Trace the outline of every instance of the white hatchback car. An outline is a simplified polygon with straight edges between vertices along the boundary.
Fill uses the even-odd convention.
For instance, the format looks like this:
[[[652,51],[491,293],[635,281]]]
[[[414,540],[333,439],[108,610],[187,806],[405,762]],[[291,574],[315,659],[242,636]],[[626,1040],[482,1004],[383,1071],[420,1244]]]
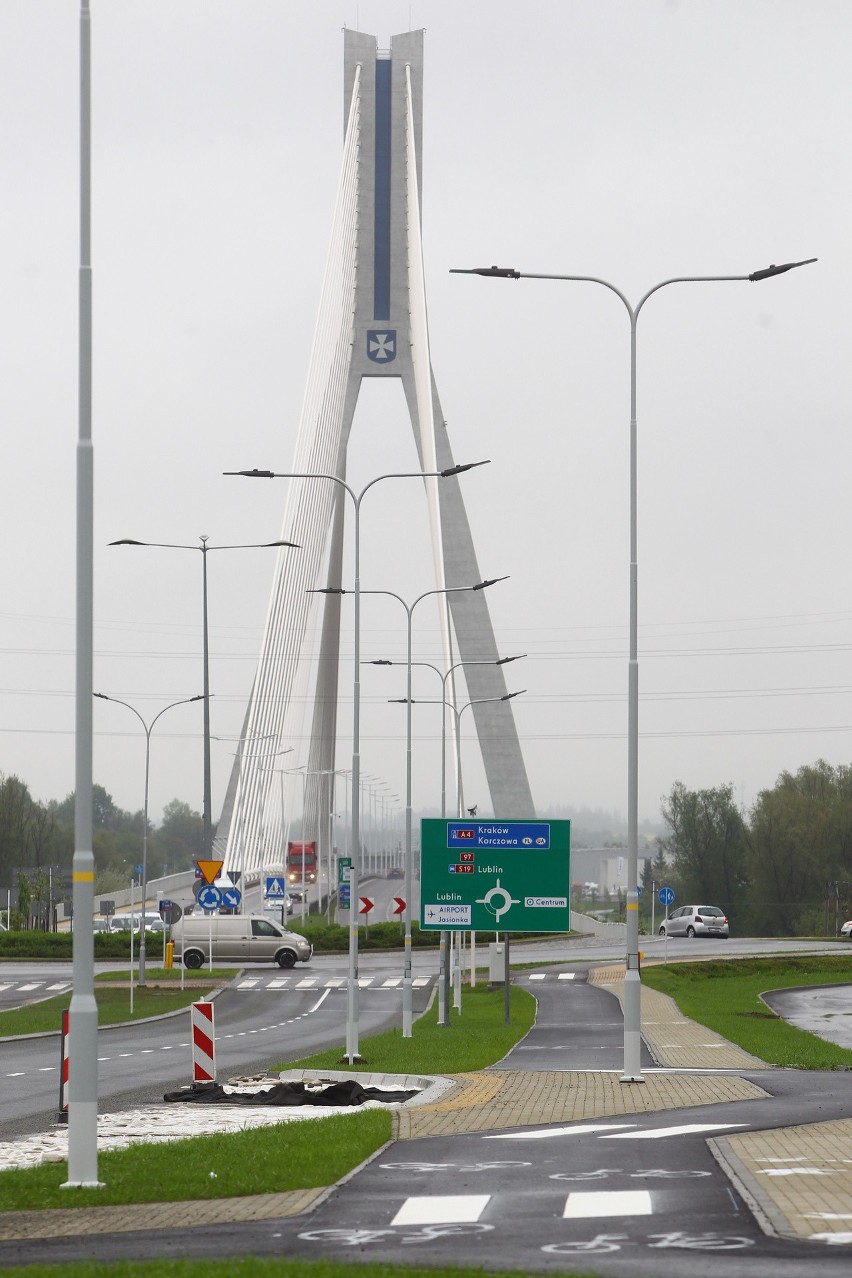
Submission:
[[[699,936],[729,938],[729,926],[728,919],[720,908],[714,906],[694,905],[687,905],[674,910],[659,928],[659,935],[664,936],[685,936],[691,939]]]

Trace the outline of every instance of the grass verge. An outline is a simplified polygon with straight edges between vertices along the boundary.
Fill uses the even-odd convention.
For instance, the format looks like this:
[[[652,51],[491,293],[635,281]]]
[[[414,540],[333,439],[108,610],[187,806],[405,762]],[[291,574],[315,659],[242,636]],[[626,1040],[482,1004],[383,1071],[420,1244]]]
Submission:
[[[730,960],[650,966],[642,969],[643,983],[672,997],[684,1015],[713,1030],[753,1055],[773,1065],[796,1069],[827,1070],[843,1067],[852,1068],[852,1052],[793,1026],[775,1015],[759,995],[777,989],[852,983],[852,965],[846,955],[836,957],[832,955]]]
[[[102,1189],[62,1190],[61,1185],[67,1177],[67,1163],[50,1163],[27,1169],[0,1172],[0,1201],[5,1211],[119,1205],[233,1197],[331,1185],[391,1138],[391,1113],[383,1110],[354,1111],[351,1115],[333,1115],[319,1119],[296,1120],[238,1132],[205,1135],[165,1143],[135,1144],[124,1150],[104,1151],[98,1155],[98,1176],[105,1182]]]
[[[536,1004],[532,995],[516,985],[510,988],[510,1025],[504,1025],[504,992],[483,987],[464,988],[461,1013],[452,1012],[450,1026],[440,1027],[437,1022],[437,998],[428,1012],[416,1021],[412,1038],[404,1039],[400,1030],[395,1029],[360,1042],[363,1063],[345,1069],[403,1074],[445,1074],[480,1070],[500,1060],[527,1032],[534,1021]],[[343,1050],[342,1046],[297,1060],[282,1063],[277,1068],[292,1068],[340,1070]]]
[[[529,1271],[507,1270],[494,1271],[481,1268],[435,1267],[427,1268],[365,1263],[355,1259],[350,1265],[339,1261],[266,1259],[248,1257],[221,1261],[168,1260],[143,1262],[111,1262],[108,1268],[109,1278],[339,1278],[343,1273],[363,1278],[447,1278],[529,1278]],[[104,1278],[104,1265],[98,1262],[62,1265],[62,1278]],[[21,1274],[28,1278],[56,1278],[59,1271],[56,1267],[36,1265],[22,1270],[7,1270],[9,1274]],[[582,1274],[573,1270],[559,1270],[561,1278],[595,1278],[589,1273]]]
[[[130,988],[112,987],[107,981],[103,985],[96,983],[94,992],[98,1008],[98,1022],[101,1027],[127,1022],[135,1022],[187,1007],[193,1002],[204,998],[204,989],[197,987],[182,991],[178,988],[133,988],[133,1014],[130,1010]],[[46,1032],[58,1032],[61,1027],[61,1012],[69,1007],[71,999],[71,989],[61,995],[0,1013],[0,1037]],[[215,986],[216,982],[214,977],[210,983]]]

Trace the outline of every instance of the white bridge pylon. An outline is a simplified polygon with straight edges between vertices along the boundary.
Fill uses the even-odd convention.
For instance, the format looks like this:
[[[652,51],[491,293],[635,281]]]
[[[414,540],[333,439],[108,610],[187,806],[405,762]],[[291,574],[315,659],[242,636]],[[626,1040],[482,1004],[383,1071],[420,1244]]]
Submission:
[[[345,475],[349,438],[363,378],[398,378],[402,383],[421,470],[443,470],[455,465],[431,367],[421,236],[421,174],[423,32],[392,36],[390,50],[379,50],[374,36],[344,31],[345,132],[338,191],[292,473]],[[299,543],[302,549],[279,551],[257,669],[217,833],[216,848],[228,867],[255,875],[266,866],[283,864],[286,836],[276,767],[299,767],[298,751],[273,764],[271,756],[302,739],[305,698],[313,704],[308,758],[302,758],[304,821],[299,837],[318,839],[321,853],[329,834],[318,814],[333,811],[341,607],[340,596],[311,596],[309,590],[343,583],[344,519],[351,515],[351,503],[340,485],[329,481],[288,479],[281,538]],[[510,701],[498,701],[507,691],[501,666],[473,663],[465,668],[465,683],[471,707],[495,817],[532,817],[534,809]],[[467,586],[482,580],[459,482],[454,478],[424,480],[437,588]],[[441,604],[443,662],[493,663],[499,658],[484,590],[448,594]],[[323,600],[318,654],[306,642],[316,599]],[[314,657],[318,675],[312,694],[307,685]]]

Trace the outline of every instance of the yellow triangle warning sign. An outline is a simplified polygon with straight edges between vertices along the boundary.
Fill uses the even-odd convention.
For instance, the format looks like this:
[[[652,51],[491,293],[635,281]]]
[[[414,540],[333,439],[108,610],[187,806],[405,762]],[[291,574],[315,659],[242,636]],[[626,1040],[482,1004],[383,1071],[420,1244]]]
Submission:
[[[223,860],[198,860],[196,864],[200,872],[206,883],[212,885],[221,872],[224,863]]]

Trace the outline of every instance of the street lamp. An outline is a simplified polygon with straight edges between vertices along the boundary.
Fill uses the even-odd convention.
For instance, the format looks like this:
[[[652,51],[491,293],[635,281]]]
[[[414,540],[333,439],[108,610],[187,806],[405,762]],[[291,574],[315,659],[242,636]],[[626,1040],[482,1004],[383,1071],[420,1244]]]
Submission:
[[[147,893],[147,851],[148,829],[148,810],[151,733],[158,719],[171,708],[205,699],[202,694],[171,703],[159,711],[149,725],[138,710],[132,705],[118,698],[93,691],[93,697],[122,705],[131,711],[141,723],[146,737],[143,821],[142,874],[141,892],[142,896],[140,939],[138,971],[138,987],[145,987],[146,983],[145,973],[146,957],[145,920]]]
[[[350,899],[357,904],[360,857],[360,559],[360,512],[363,499],[368,491],[381,481],[393,478],[446,478],[458,475],[488,462],[482,461],[454,466],[438,471],[393,473],[379,475],[357,492],[340,476],[328,473],[277,472],[255,469],[224,473],[253,478],[321,479],[338,485],[352,499],[354,510],[354,660],[352,781]],[[347,1002],[346,1058],[350,1065],[360,1060],[358,1037],[358,927],[357,910],[350,910],[350,921]]]
[[[412,752],[411,680],[412,676],[412,632],[413,612],[417,605],[428,597],[460,592],[479,591],[508,578],[487,579],[473,585],[434,589],[422,593],[409,605],[398,593],[387,590],[366,590],[361,594],[384,595],[395,599],[405,608],[407,619],[407,675],[406,772],[405,857],[405,916],[403,991],[403,1038],[412,1037],[413,1012],[412,959],[411,902],[412,880]],[[329,588],[319,593],[346,594],[345,590],[338,588]]]
[[[200,535],[198,546],[193,545],[162,543],[152,543],[126,538],[109,543],[110,546],[126,545],[153,548],[168,548],[198,551],[202,554],[203,635],[204,729],[203,784],[203,857],[209,860],[212,856],[211,767],[210,742],[209,689],[208,600],[207,583],[207,554],[212,551],[225,550],[285,547],[300,548],[298,544],[281,540],[268,543],[237,545],[208,546],[208,535]]]
[[[760,281],[817,261],[813,258],[767,267],[745,275],[697,276],[674,277],[662,281],[647,290],[634,307],[618,287],[604,279],[592,276],[531,273],[496,266],[465,269],[454,268],[450,273],[465,273],[497,278],[520,279],[524,278],[593,283],[607,288],[621,300],[628,314],[630,326],[630,544],[629,593],[628,723],[627,805],[628,809],[628,865],[626,966],[624,990],[624,1058],[622,1082],[645,1082],[641,1072],[641,983],[639,970],[638,891],[638,639],[637,456],[636,378],[637,364],[637,321],[643,306],[652,295],[670,284],[685,283]]]

